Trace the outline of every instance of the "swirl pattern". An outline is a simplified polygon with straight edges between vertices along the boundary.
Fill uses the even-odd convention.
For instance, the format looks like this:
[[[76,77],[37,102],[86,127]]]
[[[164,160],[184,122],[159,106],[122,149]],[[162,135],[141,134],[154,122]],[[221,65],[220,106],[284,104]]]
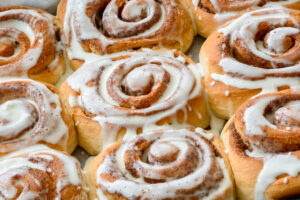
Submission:
[[[89,183],[92,185],[90,197],[93,199],[130,199],[134,200],[139,199],[155,199],[159,200],[166,199],[228,199],[232,198],[232,185],[229,173],[219,151],[221,151],[218,141],[212,134],[205,133],[202,129],[197,129],[198,132],[182,129],[180,130],[160,130],[145,133],[127,142],[120,142],[110,147],[97,157],[88,165],[87,170]]]
[[[84,0],[78,0],[74,1],[68,0],[63,0],[60,4],[58,10],[58,16],[64,23],[64,31],[66,35],[66,43],[68,52],[68,56],[74,66],[79,67],[86,59],[97,59],[97,55],[102,55],[145,47],[163,46],[172,49],[176,49],[186,51],[190,46],[193,40],[194,34],[192,20],[184,5],[178,0],[140,0],[142,1],[133,0],[127,1],[123,0],[119,1],[115,0],[96,0],[92,1]]]
[[[120,130],[126,130],[127,136],[134,135],[143,129],[158,125],[168,124],[189,125],[194,126],[207,127],[209,122],[209,117],[207,113],[201,83],[201,76],[200,69],[188,58],[179,52],[173,51],[159,51],[145,50],[142,52],[136,52],[111,59],[100,60],[86,65],[78,70],[63,84],[61,89],[64,101],[78,126],[82,123],[83,117],[92,121],[101,126],[100,132],[96,134],[102,133],[103,140],[108,143],[114,142]],[[83,127],[82,132],[86,132]]]
[[[290,196],[299,195],[299,192],[294,188],[299,187],[299,175],[298,177],[300,162],[300,142],[299,138],[300,128],[299,124],[300,120],[299,116],[300,112],[300,90],[284,90],[286,91],[262,95],[250,100],[241,106],[236,115],[229,121],[222,134],[223,140],[229,151],[229,156],[238,187],[238,196],[241,198],[247,197],[260,200],[269,199],[284,199]],[[251,170],[251,175],[248,174]]]
[[[202,63],[206,69],[206,84],[208,87],[209,98],[213,107],[220,107],[222,106],[216,101],[217,97],[228,101],[227,106],[231,107],[231,112],[225,111],[225,118],[230,117],[243,102],[249,98],[260,93],[273,92],[284,89],[291,88],[298,88],[300,85],[299,78],[300,74],[299,39],[300,33],[299,24],[300,20],[298,11],[281,8],[269,8],[250,12],[244,14],[231,23],[210,36],[202,48],[200,55],[202,59]],[[215,108],[215,111],[218,115],[222,109]],[[244,96],[240,99],[236,96]],[[228,91],[227,94],[221,91]],[[204,60],[207,55],[208,59]]]
[[[67,151],[71,153],[77,145],[77,141],[73,124],[70,118],[62,107],[59,99],[58,92],[54,86],[46,85],[33,81],[27,80],[13,79],[0,82],[0,154],[4,154],[38,143],[44,143],[58,149]]]
[[[275,7],[282,6],[289,8],[296,9],[300,10],[300,4],[299,0],[275,0],[277,1],[269,0],[234,0],[236,1],[228,0],[184,0],[186,3],[193,11],[199,34],[206,37],[214,31],[220,26],[224,24],[243,12],[255,9]]]
[[[0,7],[14,6],[18,5],[19,6],[24,6],[37,8],[45,10],[53,14],[56,14],[56,10],[59,2],[59,0],[4,0],[0,2]]]
[[[37,145],[5,156],[0,159],[0,199],[59,199],[63,200],[72,199],[80,199],[84,200],[87,199],[87,195],[84,189],[85,185],[79,164],[76,160],[64,153],[50,149],[43,145]]]
[[[0,77],[28,77],[37,80],[48,82],[53,84],[57,82],[64,71],[65,67],[63,51],[62,45],[60,39],[60,30],[56,19],[52,16],[44,11],[31,9],[24,7],[5,7],[0,9]]]

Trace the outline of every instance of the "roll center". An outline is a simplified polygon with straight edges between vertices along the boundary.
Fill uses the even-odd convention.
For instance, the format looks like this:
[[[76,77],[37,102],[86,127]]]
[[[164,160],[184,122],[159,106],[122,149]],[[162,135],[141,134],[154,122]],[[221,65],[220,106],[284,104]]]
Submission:
[[[0,105],[0,142],[1,140],[1,136],[7,138],[9,138],[14,137],[31,128],[38,120],[38,112],[35,106],[27,101],[22,99],[14,99],[16,100],[11,100],[7,101]]]
[[[174,145],[166,142],[157,142],[159,143],[154,143],[151,147],[148,154],[148,159],[150,163],[168,163],[172,162],[176,160],[178,155],[180,151],[180,149]]]
[[[130,1],[126,4],[125,5],[121,13],[121,18],[125,21],[132,22],[136,22],[141,20],[147,17],[148,13],[147,12],[147,2],[144,0],[140,0],[138,1]]]
[[[280,54],[284,53],[290,49],[293,45],[293,38],[290,36],[292,36],[299,33],[299,29],[291,27],[281,27],[283,28],[278,28],[273,30],[267,34],[264,40],[264,45],[269,51],[274,53],[276,54]]]
[[[127,74],[127,75],[124,79],[122,84],[123,92],[130,96],[138,96],[145,95],[150,93],[154,84],[154,78],[151,72],[145,70],[141,68],[136,68]]]
[[[4,38],[0,39],[0,56],[5,57],[10,57],[14,55],[15,51],[15,42],[10,39],[7,39]]]
[[[276,125],[283,126],[289,126],[300,127],[300,102],[296,102],[298,103],[293,103],[293,104],[282,107],[277,110],[274,115],[274,121]]]

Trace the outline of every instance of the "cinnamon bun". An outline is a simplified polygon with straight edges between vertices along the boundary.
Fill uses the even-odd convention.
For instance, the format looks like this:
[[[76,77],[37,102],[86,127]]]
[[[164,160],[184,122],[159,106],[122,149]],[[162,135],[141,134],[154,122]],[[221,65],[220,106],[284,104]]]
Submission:
[[[238,0],[184,0],[185,3],[190,9],[193,13],[196,25],[197,25],[198,33],[204,37],[207,37],[219,27],[229,21],[233,19],[238,15],[243,12],[256,9],[263,8],[277,7],[280,6],[288,8],[300,10],[300,1],[298,0]]]
[[[237,197],[243,200],[287,199],[295,197],[291,199],[298,199],[300,195],[299,189],[300,187],[300,123],[300,90],[286,90],[280,92],[267,94],[254,98],[243,104],[234,117],[228,122],[223,131],[221,136],[225,146],[226,150],[229,154],[229,158],[235,178],[237,190]]]
[[[13,6],[15,7],[6,7],[0,8],[0,77],[25,77],[54,84],[59,80],[60,76],[64,73],[65,65],[62,41],[60,39],[60,26],[58,20],[53,16],[41,10],[30,8]]]
[[[163,125],[205,127],[209,125],[210,118],[207,112],[202,88],[200,68],[196,65],[190,59],[179,52],[175,51],[154,51],[146,49],[140,52],[135,52],[110,59],[100,60],[86,64],[79,69],[74,73],[62,84],[61,93],[63,101],[74,120],[79,138],[79,145],[89,152],[92,156],[99,153],[103,147],[115,142],[124,136],[127,138],[135,135],[139,133],[144,129],[154,128]]]
[[[172,200],[179,199],[198,199],[217,200],[234,199],[230,168],[221,142],[212,134],[207,133],[199,128],[194,131],[184,129],[176,130],[157,130],[153,132],[146,132],[129,141],[119,142],[111,146],[94,159],[89,161],[86,166],[87,176],[87,180],[90,187],[89,198],[101,200],[106,199],[114,200],[125,199],[135,200],[142,199],[152,199],[159,200],[168,199]]]
[[[202,47],[200,54],[200,60],[205,70],[205,85],[208,91],[208,99],[213,111],[220,117],[228,119],[233,115],[240,105],[248,99],[256,95],[291,88],[300,88],[300,53],[300,31],[299,27],[300,21],[300,11],[286,9],[284,8],[267,8],[249,12],[244,14],[238,18],[211,35],[205,42]]]
[[[47,11],[53,14],[56,14],[57,7],[60,0],[1,0],[0,3],[0,7],[15,6],[24,6],[36,8],[42,9]]]
[[[194,36],[193,22],[188,11],[180,0],[95,0],[91,1],[87,0],[62,0],[58,8],[58,16],[63,23],[68,57],[75,68],[79,67],[86,61],[98,59],[100,55],[105,55],[128,50],[149,47],[154,47],[158,48],[162,47],[187,51],[192,43]]]
[[[46,199],[69,200],[87,200],[86,185],[78,162],[73,158],[62,152],[51,149],[43,145],[37,145],[12,153],[0,158],[0,199]]]
[[[0,80],[0,155],[6,154],[38,143],[46,144],[53,148],[66,151],[70,153],[74,150],[77,144],[77,138],[73,123],[70,117],[66,112],[60,101],[59,92],[53,85],[45,84],[30,80],[13,79],[13,80]]]

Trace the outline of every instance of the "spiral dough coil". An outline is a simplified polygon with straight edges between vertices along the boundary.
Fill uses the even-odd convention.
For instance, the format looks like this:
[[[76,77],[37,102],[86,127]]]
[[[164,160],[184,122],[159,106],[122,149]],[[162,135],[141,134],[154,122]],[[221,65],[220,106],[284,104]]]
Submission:
[[[200,53],[200,60],[205,69],[205,82],[208,92],[208,99],[213,111],[220,117],[228,119],[233,115],[240,105],[248,99],[256,95],[279,91],[285,89],[291,88],[295,89],[300,88],[300,67],[299,63],[300,59],[299,55],[300,45],[300,31],[299,26],[300,22],[299,11],[275,7],[277,8],[267,8],[245,13],[238,18],[211,35],[205,42]]]
[[[87,200],[87,195],[85,189],[85,182],[78,162],[73,158],[62,152],[51,149],[43,145],[36,145],[8,155],[0,158],[0,199],[59,199],[63,200],[76,199]]]
[[[141,199],[155,199],[159,200],[166,199],[215,199],[232,199],[232,184],[225,154],[219,140],[211,134],[205,133],[202,129],[198,128],[196,132],[184,129],[174,130],[159,130],[152,132],[147,132],[127,142],[120,142],[111,146],[93,160],[88,163],[86,168],[87,172],[87,179],[91,188],[90,193],[90,198],[95,199],[130,199],[134,200]]]
[[[128,50],[137,49],[143,47],[153,47],[158,48],[162,47],[180,50],[184,52],[188,50],[194,38],[194,32],[192,20],[188,11],[180,0],[81,0],[62,0],[58,8],[58,16],[63,23],[68,57],[75,68],[79,67],[86,61],[96,60],[101,55],[108,55]]]
[[[74,120],[79,136],[79,143],[92,154],[97,154],[103,146],[113,143],[124,136],[127,138],[135,135],[139,133],[144,129],[170,124],[181,126],[207,127],[210,119],[207,112],[202,88],[200,68],[194,64],[191,60],[179,52],[173,51],[154,51],[145,49],[144,51],[131,53],[115,58],[96,61],[85,65],[68,78],[61,88],[62,98]]]
[[[237,188],[237,196],[242,199],[254,199],[258,200],[273,199],[285,199],[292,196],[299,196],[300,179],[299,175],[300,159],[300,134],[300,117],[300,90],[285,90],[284,91],[262,95],[252,99],[242,105],[233,118],[228,122],[223,131],[221,137],[229,154],[229,158],[235,177]]]
[[[287,8],[300,10],[300,2],[297,0],[245,0],[187,0],[183,0],[188,7],[193,13],[195,22],[197,26],[198,32],[201,36],[207,37],[219,27],[225,24],[236,17],[242,13],[250,10],[259,9],[265,8],[278,7],[282,6]]]
[[[39,143],[46,144],[54,148],[72,153],[77,144],[77,140],[73,122],[62,106],[59,97],[59,93],[55,87],[48,84],[44,84],[34,81],[26,79],[11,79],[11,80],[0,81],[0,155],[14,151]]]

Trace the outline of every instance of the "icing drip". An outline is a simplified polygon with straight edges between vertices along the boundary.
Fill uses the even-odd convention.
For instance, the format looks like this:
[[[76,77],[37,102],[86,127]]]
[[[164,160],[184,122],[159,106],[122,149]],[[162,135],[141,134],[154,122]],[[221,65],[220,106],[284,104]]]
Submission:
[[[83,190],[83,186],[82,177],[79,164],[75,159],[61,152],[53,150],[43,145],[36,145],[7,155],[0,158],[0,198],[9,199],[23,199],[46,198],[54,194],[49,195],[49,193],[54,192],[55,199],[61,199],[61,195],[66,186],[72,185],[77,188],[78,191]],[[54,166],[59,167],[57,170]],[[55,191],[51,190],[55,189]]]
[[[0,53],[0,74],[4,77],[27,77],[31,74],[38,73],[48,66],[49,71],[54,70],[49,67],[57,64],[58,57],[62,55],[63,51],[61,41],[56,41],[56,32],[58,28],[53,23],[53,16],[50,15],[44,12],[37,12],[36,10],[26,9],[15,9],[10,9],[0,11],[0,42],[1,46]],[[0,1],[0,6],[4,2]]]
[[[51,13],[54,14],[56,13],[56,9],[58,4],[60,1],[61,0],[4,0],[0,1],[0,7],[14,6],[18,5],[23,6],[32,7],[41,9],[46,10]]]
[[[282,27],[284,28],[280,28],[272,30],[269,34],[270,34],[268,38],[267,39],[267,46],[270,51],[273,51],[278,54],[281,53],[283,53],[288,50],[284,42],[287,36],[294,35],[299,33],[299,29],[295,28],[287,27]]]
[[[200,72],[197,66],[187,63],[184,57],[180,56],[175,57],[173,51],[158,52],[147,50],[140,52],[133,53],[129,56],[122,59],[112,61],[108,59],[85,65],[79,69],[70,77],[67,80],[68,85],[76,92],[80,91],[80,95],[73,97],[69,97],[71,106],[79,106],[83,109],[85,113],[90,113],[94,115],[92,118],[100,124],[103,128],[105,140],[109,144],[114,141],[116,134],[121,127],[126,127],[128,133],[125,137],[136,134],[136,130],[141,127],[146,129],[153,126],[162,119],[171,115],[174,126],[176,123],[176,112],[180,110],[184,112],[188,112],[187,104],[189,100],[199,97],[202,93],[201,78]],[[91,81],[95,81],[90,87]],[[144,81],[139,81],[141,77]],[[138,81],[138,85],[133,81]],[[140,76],[141,72],[144,75]],[[108,131],[106,135],[105,131]]]
[[[292,177],[296,177],[299,173],[300,161],[296,155],[292,155],[293,152],[300,150],[298,135],[300,129],[299,110],[300,97],[299,90],[287,90],[281,92],[264,95],[252,99],[241,108],[236,117],[242,120],[235,120],[235,128],[240,132],[245,133],[244,143],[249,145],[252,151],[246,150],[247,155],[263,162],[263,167],[258,175],[255,187],[255,199],[260,200],[266,200],[265,194],[264,194],[268,187],[280,178],[279,177],[286,174]],[[286,177],[282,182],[287,183]]]
[[[264,195],[265,190],[267,189],[269,185],[276,181],[277,177],[283,174],[287,174],[292,177],[296,177],[299,173],[300,164],[300,160],[295,156],[289,155],[274,155],[276,156],[272,156],[265,158],[264,159],[264,166],[259,175],[257,179],[257,181],[255,189],[255,199],[258,200],[264,200],[266,199]]]
[[[248,11],[252,9],[266,8],[273,7],[283,6],[296,3],[299,0],[280,0],[274,1],[266,0],[268,1],[258,0],[249,0],[245,1],[235,0],[236,1],[228,0],[223,1],[217,0],[210,0],[206,2],[204,1],[197,0],[193,0],[193,2],[195,9],[203,9],[201,8],[203,7],[209,10],[210,12],[214,13],[214,18],[219,25],[221,25],[227,22],[235,16],[236,16],[242,12]],[[202,3],[202,7],[199,7],[200,2]]]
[[[276,92],[280,86],[288,86],[291,88],[295,88],[299,87],[300,81],[297,75],[300,71],[299,58],[296,56],[292,56],[294,51],[298,51],[298,43],[299,25],[293,17],[288,9],[274,7],[262,9],[246,13],[238,18],[227,26],[219,30],[219,34],[223,34],[225,40],[224,43],[222,58],[218,64],[226,74],[218,74],[214,73],[210,76],[216,81],[220,81],[226,85],[238,88],[251,89],[262,89],[260,94],[270,92]],[[262,23],[267,23],[271,30],[267,34],[259,29]],[[243,53],[246,49],[249,55],[250,53],[252,59],[247,59]],[[264,41],[256,38],[260,33],[265,35]],[[293,27],[284,27],[288,23]],[[241,56],[233,56],[233,54],[238,54],[241,53]],[[294,46],[291,42],[295,42]]]
[[[68,129],[61,115],[61,104],[58,95],[49,90],[45,85],[31,80],[11,79],[6,80],[1,80],[0,85],[0,92],[2,95],[0,99],[0,153],[6,153],[34,144],[41,142],[46,142],[54,145],[58,144],[65,148],[67,147],[68,133]]]
[[[128,199],[170,199],[190,197],[195,197],[208,200],[223,194],[225,190],[232,187],[231,181],[223,160],[215,155],[211,145],[207,139],[201,135],[207,134],[199,130],[200,134],[186,130],[166,130],[146,133],[130,141],[121,143],[115,151],[105,156],[103,161],[97,171],[97,181],[98,187],[97,194],[99,199],[106,199],[104,192],[108,192],[111,194],[120,194]],[[107,174],[114,176],[113,180],[106,180]],[[159,151],[153,149],[158,147],[162,147],[167,151]],[[152,185],[150,180],[157,181]],[[148,152],[145,156],[142,152]],[[180,173],[175,170],[181,169]],[[189,159],[188,163],[186,159]]]
[[[119,51],[132,51],[132,48],[139,48],[144,46],[140,44],[140,39],[147,43],[147,46],[161,45],[161,41],[165,39],[179,43],[182,48],[183,44],[181,37],[184,28],[183,21],[180,26],[168,27],[168,20],[175,20],[167,18],[169,15],[175,17],[180,11],[175,11],[180,7],[175,0],[166,1],[146,0],[137,1],[135,0],[118,2],[117,0],[112,0],[106,5],[102,5],[99,0],[77,0],[73,1],[67,0],[66,11],[64,19],[64,32],[66,35],[66,42],[69,59],[74,59],[84,61],[93,61],[99,59],[99,55],[106,57],[113,57],[117,56]],[[88,16],[87,11],[92,4],[95,7],[100,7],[103,13],[100,17],[95,14]],[[123,45],[129,47],[119,50],[114,50],[119,48],[119,43],[125,43],[129,40],[133,46]],[[165,28],[169,33],[162,33]],[[94,47],[92,43],[96,43]]]

